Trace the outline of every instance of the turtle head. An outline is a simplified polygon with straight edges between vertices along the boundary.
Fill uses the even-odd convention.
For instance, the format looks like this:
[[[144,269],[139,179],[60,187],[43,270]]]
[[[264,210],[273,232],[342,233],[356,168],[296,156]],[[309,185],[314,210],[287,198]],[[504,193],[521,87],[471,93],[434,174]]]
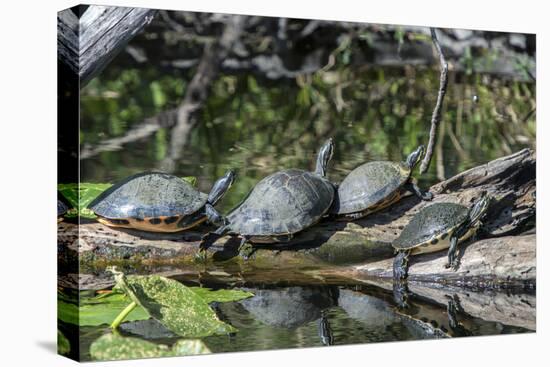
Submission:
[[[409,155],[406,160],[407,167],[408,166],[409,166],[411,170],[419,163],[425,151],[425,147],[421,144],[416,150],[409,154]]]
[[[481,219],[482,216],[487,212],[490,202],[490,196],[486,194],[483,194],[474,204],[471,208],[469,212],[469,215],[471,223],[474,223]]]
[[[329,138],[321,148],[318,154],[316,166],[315,173],[323,177],[327,176],[326,175],[326,171],[328,164],[332,157],[334,149],[334,144],[332,138]]]
[[[208,203],[214,206],[224,195],[233,183],[236,176],[235,170],[228,170],[226,174],[217,180],[213,186],[208,196]]]

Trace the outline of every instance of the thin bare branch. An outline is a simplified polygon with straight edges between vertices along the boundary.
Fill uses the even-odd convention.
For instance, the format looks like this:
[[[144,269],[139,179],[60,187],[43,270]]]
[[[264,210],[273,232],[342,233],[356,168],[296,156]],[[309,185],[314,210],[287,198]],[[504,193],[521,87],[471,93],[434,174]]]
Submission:
[[[440,66],[441,70],[440,73],[440,84],[436,104],[432,114],[429,140],[426,152],[420,167],[420,173],[422,174],[426,172],[430,163],[435,143],[437,128],[441,120],[441,114],[443,102],[446,92],[448,81],[448,65],[438,40],[436,32],[434,28],[430,28],[433,43],[439,56]]]

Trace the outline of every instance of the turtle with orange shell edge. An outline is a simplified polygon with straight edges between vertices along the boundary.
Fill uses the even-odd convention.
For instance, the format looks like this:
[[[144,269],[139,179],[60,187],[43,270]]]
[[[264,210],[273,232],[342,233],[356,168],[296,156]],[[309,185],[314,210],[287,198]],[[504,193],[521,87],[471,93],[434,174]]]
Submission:
[[[90,203],[89,208],[95,213],[100,223],[113,227],[129,228],[152,232],[177,232],[192,228],[207,220],[216,225],[224,225],[223,216],[214,208],[233,183],[235,176],[234,171],[230,170],[214,184],[209,194],[202,193],[196,189],[189,183],[179,177],[159,172],[149,172],[136,174],[121,181],[106,190]]]

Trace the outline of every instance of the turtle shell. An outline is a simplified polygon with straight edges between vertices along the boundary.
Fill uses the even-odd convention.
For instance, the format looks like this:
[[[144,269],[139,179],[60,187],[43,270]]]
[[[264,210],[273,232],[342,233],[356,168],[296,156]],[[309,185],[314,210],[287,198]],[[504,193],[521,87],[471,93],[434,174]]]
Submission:
[[[410,176],[411,171],[409,167],[403,163],[387,161],[375,161],[366,163],[356,168],[348,174],[338,187],[338,194],[334,204],[330,211],[334,214],[343,215],[352,213],[361,212],[383,202],[394,194],[406,183]]]
[[[229,213],[227,217],[232,232],[247,236],[283,236],[298,232],[318,222],[329,209],[334,198],[335,192],[334,186],[326,179],[314,173],[296,169],[290,169],[275,173],[261,180],[252,190],[239,206]]]
[[[468,219],[469,209],[461,205],[452,203],[435,203],[424,208],[417,213],[402,231],[400,235],[393,243],[393,247],[399,250],[405,250],[414,248],[425,244],[429,244],[433,241],[435,246],[441,238],[454,230]]]
[[[208,195],[198,191],[191,185],[179,177],[163,173],[152,172],[133,175],[114,185],[105,191],[88,206],[96,215],[110,219],[133,219],[143,220],[147,218],[171,217],[185,217],[197,212],[206,204]]]

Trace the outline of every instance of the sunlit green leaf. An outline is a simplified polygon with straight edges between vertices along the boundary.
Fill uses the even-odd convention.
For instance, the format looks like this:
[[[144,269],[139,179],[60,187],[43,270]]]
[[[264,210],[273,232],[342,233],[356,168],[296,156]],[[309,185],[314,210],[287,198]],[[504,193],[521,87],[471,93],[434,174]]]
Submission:
[[[208,354],[212,352],[209,349],[201,340],[195,339],[187,339],[183,340],[179,340],[172,346],[172,350],[176,355],[181,356],[187,355]]]
[[[217,290],[212,290],[208,288],[196,287],[190,287],[189,289],[193,291],[195,294],[199,295],[202,299],[208,303],[215,302],[233,302],[248,298],[255,295],[252,293],[240,290],[223,289]]]
[[[128,286],[133,292],[138,303],[148,310],[150,315],[156,319],[176,334],[187,337],[197,337],[218,334],[225,334],[236,331],[233,327],[220,321],[213,310],[209,307],[207,302],[179,282],[157,276],[147,277],[131,276],[128,280]]]
[[[111,186],[111,184],[97,183],[72,183],[68,184],[58,184],[58,190],[67,200],[72,208],[66,215],[68,217],[73,217],[79,215],[82,217],[91,218],[95,218],[95,216],[91,210],[87,209],[87,206],[102,192]]]
[[[181,178],[186,181],[192,185],[192,186],[196,186],[197,184],[197,178],[193,176],[186,176]]]
[[[153,317],[174,333],[184,337],[198,337],[235,332],[235,328],[219,320],[215,312],[211,309],[206,301],[186,286],[174,280],[155,275],[147,276],[130,275],[126,276],[118,272],[114,272],[117,284],[139,305],[143,307]]]
[[[166,345],[156,344],[140,339],[112,334],[107,334],[102,336],[93,342],[90,347],[90,353],[93,360],[100,361],[149,358],[194,355],[212,353],[201,340],[181,340],[175,343],[171,348]]]
[[[70,343],[68,339],[64,336],[62,332],[58,330],[57,333],[57,348],[58,354],[65,355],[69,354],[70,350]]]
[[[58,300],[58,318],[64,322],[82,326],[96,326],[106,324],[110,324],[116,317],[123,310],[131,303],[131,299],[124,294],[115,292],[103,295],[92,298],[80,298],[80,307],[76,304],[76,300],[72,303],[68,298],[60,297]],[[144,320],[150,318],[149,314],[141,307],[137,306],[125,319],[127,321]]]

